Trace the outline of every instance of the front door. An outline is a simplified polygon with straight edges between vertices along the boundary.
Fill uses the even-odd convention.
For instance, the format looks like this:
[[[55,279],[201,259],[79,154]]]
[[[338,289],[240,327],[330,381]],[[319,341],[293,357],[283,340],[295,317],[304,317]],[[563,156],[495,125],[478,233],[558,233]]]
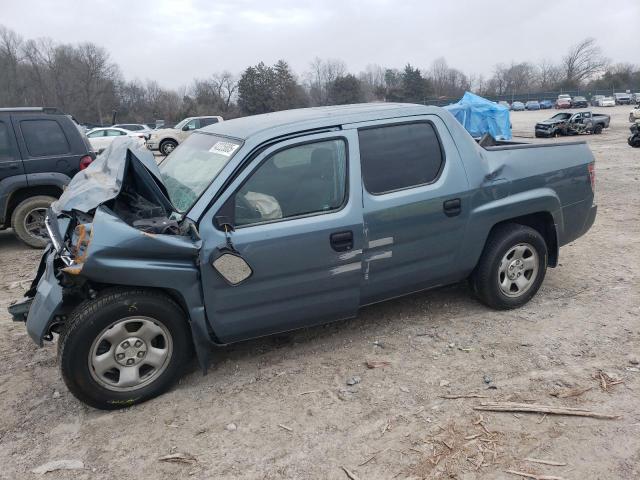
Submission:
[[[364,242],[360,174],[357,152],[357,134],[353,131],[313,134],[281,142],[263,151],[233,181],[200,222],[200,233],[204,243],[200,257],[204,298],[208,320],[219,342],[231,342],[355,316],[360,302],[360,287],[362,275],[361,255]],[[233,271],[240,256],[250,269],[238,278]],[[234,231],[225,235],[221,217],[233,225]],[[232,261],[225,263],[219,259],[226,253]]]

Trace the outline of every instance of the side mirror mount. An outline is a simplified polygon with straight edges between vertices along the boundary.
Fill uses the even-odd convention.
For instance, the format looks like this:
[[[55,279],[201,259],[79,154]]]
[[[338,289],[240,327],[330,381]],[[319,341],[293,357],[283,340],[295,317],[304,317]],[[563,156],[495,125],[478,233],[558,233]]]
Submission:
[[[231,232],[235,230],[234,229],[233,220],[229,217],[225,215],[215,215],[214,220],[215,226],[220,230],[227,232]]]
[[[216,213],[213,219],[214,226],[219,230],[225,232],[233,232],[235,229],[235,205],[234,196],[231,196]]]

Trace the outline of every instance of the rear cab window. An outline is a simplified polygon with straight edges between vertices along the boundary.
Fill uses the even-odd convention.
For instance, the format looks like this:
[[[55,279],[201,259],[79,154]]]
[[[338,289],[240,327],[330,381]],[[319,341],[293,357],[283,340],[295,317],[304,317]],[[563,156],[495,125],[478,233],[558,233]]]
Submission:
[[[211,125],[219,122],[217,118],[203,118],[201,119],[200,120],[200,128]]]
[[[58,122],[52,119],[40,119],[38,120],[20,120],[20,127],[26,146],[30,156],[35,157],[59,155],[69,154],[71,150],[68,140],[63,130]]]
[[[434,126],[430,121],[420,121],[415,123],[396,124],[364,128],[359,130],[360,155],[363,181],[366,189],[369,193],[377,195],[433,183],[438,177],[444,164],[444,151]]]

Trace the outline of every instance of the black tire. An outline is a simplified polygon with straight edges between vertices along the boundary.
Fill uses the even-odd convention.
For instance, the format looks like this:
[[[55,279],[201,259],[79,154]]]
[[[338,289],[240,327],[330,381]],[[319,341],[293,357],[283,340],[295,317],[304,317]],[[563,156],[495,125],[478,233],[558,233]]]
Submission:
[[[166,156],[170,154],[178,145],[177,141],[171,140],[164,140],[159,144],[159,149],[162,154]]]
[[[546,272],[548,257],[546,242],[539,232],[527,226],[513,223],[498,226],[493,230],[488,239],[480,259],[470,279],[474,291],[481,301],[492,308],[501,310],[517,308],[527,303],[538,291],[544,279]],[[512,249],[519,244],[525,244],[532,247],[537,255],[537,273],[526,290],[516,296],[507,296],[500,287],[500,268],[503,257]]]
[[[42,195],[37,195],[26,199],[19,203],[14,210],[11,217],[11,226],[17,237],[30,247],[35,248],[42,248],[46,246],[49,240],[46,234],[46,229],[44,223],[44,211],[57,199],[54,197]],[[37,213],[38,217],[42,217],[42,224],[37,228],[38,232],[37,235],[34,230],[27,227],[27,220]]]
[[[597,123],[593,129],[593,134],[601,134],[603,129],[602,125]]]
[[[160,395],[171,387],[181,376],[192,354],[192,344],[190,332],[184,312],[177,303],[161,292],[150,290],[117,288],[104,291],[97,298],[83,302],[76,308],[60,335],[58,346],[58,361],[64,381],[73,395],[81,401],[95,408],[107,410],[121,408],[140,403]],[[94,342],[115,322],[134,317],[134,324],[136,316],[150,319],[154,324],[163,326],[170,336],[172,352],[157,375],[151,381],[125,391],[116,391],[101,384],[97,379],[90,364]],[[115,358],[116,349],[110,344],[106,352],[113,352]],[[139,365],[138,372],[145,366],[143,359]]]

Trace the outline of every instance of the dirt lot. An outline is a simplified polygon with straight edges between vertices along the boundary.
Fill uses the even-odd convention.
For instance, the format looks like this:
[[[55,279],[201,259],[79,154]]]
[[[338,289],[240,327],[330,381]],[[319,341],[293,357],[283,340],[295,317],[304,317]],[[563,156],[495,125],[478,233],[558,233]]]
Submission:
[[[57,370],[54,344],[39,350],[28,337],[23,325],[11,323],[5,307],[22,293],[21,283],[31,277],[39,254],[20,245],[10,232],[0,232],[0,401],[0,479],[37,478],[30,470],[50,460],[75,459],[84,462],[84,470],[49,473],[46,478],[126,479],[223,478],[256,479],[348,479],[343,466],[357,479],[425,478],[488,479],[520,478],[504,472],[508,469],[572,479],[640,479],[640,364],[640,223],[640,151],[626,145],[628,106],[605,109],[613,116],[612,128],[599,136],[586,137],[597,159],[597,199],[600,210],[594,227],[586,236],[562,249],[559,268],[551,269],[540,292],[525,308],[508,312],[493,312],[475,301],[464,284],[415,295],[364,309],[355,320],[216,350],[217,360],[206,377],[195,368],[170,393],[138,407],[114,412],[95,411],[79,403],[66,389]],[[584,408],[621,416],[618,420],[473,411],[473,407],[486,400],[505,400]],[[548,117],[552,111],[513,113],[514,133],[531,137],[535,121]],[[623,382],[604,390],[593,376],[599,371]],[[164,463],[158,458],[179,451],[195,458],[183,463]],[[442,395],[471,393],[489,398],[444,399]],[[368,370],[366,360],[389,361],[389,366]],[[572,388],[591,389],[577,396],[562,398]],[[532,462],[527,457],[567,464],[556,466]],[[350,387],[345,382],[355,375],[362,381]]]

